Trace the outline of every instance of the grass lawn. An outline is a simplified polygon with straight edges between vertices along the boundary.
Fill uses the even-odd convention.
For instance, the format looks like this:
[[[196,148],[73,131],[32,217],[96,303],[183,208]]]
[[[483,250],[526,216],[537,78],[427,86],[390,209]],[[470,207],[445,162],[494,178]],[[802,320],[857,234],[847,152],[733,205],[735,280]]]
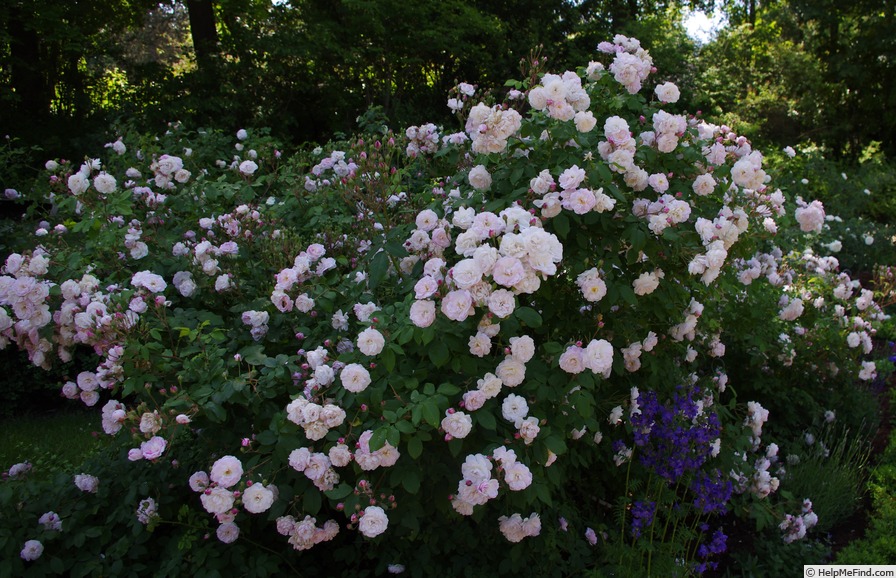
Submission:
[[[40,465],[39,471],[58,471],[62,468],[77,466],[93,451],[100,447],[100,441],[93,435],[93,431],[100,431],[100,414],[96,411],[67,410],[40,415],[19,416],[0,420],[0,471],[6,471],[14,464],[25,461],[29,461],[36,466]]]

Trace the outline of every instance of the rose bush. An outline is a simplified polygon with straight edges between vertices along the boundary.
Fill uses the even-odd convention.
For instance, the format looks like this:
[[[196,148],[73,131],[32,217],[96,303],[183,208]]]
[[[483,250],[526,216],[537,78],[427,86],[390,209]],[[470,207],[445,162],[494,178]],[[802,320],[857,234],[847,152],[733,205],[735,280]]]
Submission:
[[[403,565],[416,575],[535,571],[549,575],[601,566],[639,575],[685,565],[701,573],[726,549],[719,516],[730,511],[780,526],[788,542],[813,524],[810,496],[777,496],[783,465],[763,429],[777,394],[744,382],[727,358],[763,357],[762,369],[788,381],[808,370],[827,388],[849,387],[876,374],[867,346],[883,313],[868,293],[837,271],[836,261],[774,245],[780,228],[811,228],[825,213],[820,203],[798,213],[763,168],[763,155],[743,136],[672,108],[679,90],[668,82],[642,96],[654,72],[649,53],[634,39],[621,36],[600,45],[600,58],[577,71],[550,73],[536,68],[499,99],[466,84],[448,104],[464,122],[462,132],[429,125],[286,156],[265,135],[243,130],[225,153],[218,133],[191,134],[176,126],[159,140],[112,148],[116,156],[77,163],[53,160],[32,195],[40,222],[23,250],[7,257],[0,282],[0,341],[26,350],[32,363],[45,368],[90,348],[98,363],[62,385],[62,394],[98,409],[110,448],[71,480],[38,490],[21,475],[4,484],[5,569],[18,574],[26,563],[49,572],[118,574],[130,569],[214,575],[232,564],[260,576],[288,567],[328,574],[337,561],[348,575],[370,575]],[[818,396],[815,383],[793,383],[814,410],[832,400]],[[52,509],[63,529],[38,529],[36,519]],[[159,548],[171,555],[160,566],[153,558]]]

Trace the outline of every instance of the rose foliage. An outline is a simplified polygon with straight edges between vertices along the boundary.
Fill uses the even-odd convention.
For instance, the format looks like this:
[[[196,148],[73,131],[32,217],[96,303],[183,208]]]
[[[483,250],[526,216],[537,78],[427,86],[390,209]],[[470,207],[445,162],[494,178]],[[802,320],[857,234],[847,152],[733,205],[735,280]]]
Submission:
[[[826,393],[875,376],[869,355],[875,320],[884,316],[869,292],[838,270],[837,260],[775,245],[782,227],[816,235],[826,216],[820,202],[794,204],[763,169],[763,155],[742,135],[676,110],[677,86],[654,81],[651,57],[636,40],[618,36],[581,70],[549,72],[533,67],[528,78],[489,92],[464,83],[449,94],[461,131],[427,124],[286,156],[262,132],[240,130],[236,143],[214,132],[191,133],[176,125],[158,140],[128,134],[109,145],[108,157],[76,163],[54,159],[30,196],[39,226],[26,232],[21,251],[7,256],[0,280],[0,345],[21,347],[37,367],[69,362],[76,351],[93,351],[96,365],[73,371],[61,394],[95,408],[109,447],[81,470],[38,487],[22,466],[3,483],[2,573],[142,574],[271,574],[291,567],[309,575],[373,575],[404,568],[415,575],[475,575],[514,571],[550,575],[610,567],[636,575],[682,561],[699,573],[726,551],[721,515],[750,516],[794,540],[814,524],[809,496],[785,496],[782,463],[762,434],[771,401],[740,392],[764,392],[734,377],[754,375],[725,363],[730,354],[755,361],[822,407]]]

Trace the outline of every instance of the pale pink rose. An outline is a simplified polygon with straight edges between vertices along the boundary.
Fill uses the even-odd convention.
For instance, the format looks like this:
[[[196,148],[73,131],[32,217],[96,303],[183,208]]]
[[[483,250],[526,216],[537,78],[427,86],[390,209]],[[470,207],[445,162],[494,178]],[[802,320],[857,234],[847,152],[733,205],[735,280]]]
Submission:
[[[487,170],[484,165],[477,165],[470,170],[468,177],[470,184],[477,190],[482,191],[486,190],[491,186],[492,178],[490,174]]]
[[[570,210],[579,215],[585,214],[592,210],[595,206],[597,201],[596,197],[592,191],[588,189],[577,189],[573,191],[564,193],[565,197],[562,203],[563,208]]]
[[[806,232],[821,232],[825,219],[825,213],[823,205],[820,201],[816,200],[804,207],[798,207],[795,212],[794,215],[800,226],[801,231]]]
[[[598,374],[602,374],[607,378],[612,369],[613,355],[613,346],[607,341],[602,339],[600,340],[592,340],[585,349],[583,353],[583,362],[585,367]]]
[[[247,488],[242,494],[243,507],[249,512],[255,514],[261,513],[266,511],[270,508],[274,501],[274,492],[268,487],[260,483],[256,483]]]
[[[656,86],[655,92],[659,100],[664,103],[674,103],[678,101],[680,97],[680,92],[677,86],[671,82],[667,82]]]
[[[338,444],[330,449],[328,453],[328,456],[333,466],[338,467],[343,467],[349,464],[352,459],[352,455],[348,447],[344,444]]]
[[[698,175],[693,184],[692,188],[695,193],[700,196],[705,196],[711,193],[714,189],[716,185],[715,179],[709,174]]]
[[[464,412],[454,412],[446,416],[441,422],[442,429],[448,434],[455,438],[464,438],[472,431],[472,418]]]
[[[82,391],[79,396],[82,402],[86,405],[90,407],[94,406],[99,400],[99,393],[96,391]]]
[[[534,340],[528,336],[523,336],[519,337],[511,337],[509,341],[511,348],[511,354],[514,359],[524,364],[531,360],[535,352],[535,347]]]
[[[435,321],[436,311],[435,302],[428,300],[417,300],[412,305],[410,309],[410,319],[415,326],[423,328],[430,326]]]
[[[504,468],[504,478],[509,488],[513,491],[520,491],[525,489],[531,485],[533,477],[531,472],[527,466],[520,462],[516,462]]]
[[[425,209],[418,214],[415,221],[417,228],[427,232],[433,230],[437,225],[439,220],[437,214],[433,211],[429,209]]]
[[[239,459],[233,456],[227,455],[217,460],[213,465],[210,474],[211,481],[216,483],[223,488],[229,488],[238,483],[243,474],[243,470],[242,465]]]
[[[253,175],[258,169],[258,164],[251,160],[247,160],[242,162],[239,166],[239,172],[244,175],[249,176]]]
[[[371,384],[371,378],[367,369],[355,362],[344,367],[340,375],[340,379],[343,386],[346,390],[354,393],[358,393],[366,389]]]
[[[488,297],[487,303],[490,312],[499,318],[503,319],[511,315],[515,309],[516,303],[515,296],[511,291],[504,289],[499,289],[491,293]]]
[[[234,505],[234,499],[233,492],[222,487],[217,487],[204,491],[200,496],[200,500],[205,510],[212,514],[221,514],[230,511]]]
[[[40,541],[34,539],[26,541],[20,553],[21,558],[26,561],[33,561],[41,557],[44,547]]]
[[[594,276],[586,279],[580,284],[581,291],[586,301],[593,302],[599,301],[606,295],[607,291],[606,283],[598,276]]]
[[[526,369],[525,365],[511,356],[507,356],[496,368],[496,375],[505,386],[513,388],[521,384],[525,380]]]
[[[209,478],[207,473],[203,471],[197,471],[189,477],[189,487],[195,492],[202,492],[209,486]]]
[[[151,460],[159,459],[164,452],[167,446],[167,442],[164,438],[157,436],[153,436],[151,439],[141,444],[140,450],[143,455],[144,459]]]
[[[311,452],[306,448],[297,448],[290,453],[288,460],[289,465],[299,472],[304,472],[308,465],[311,457]]]
[[[663,275],[662,270],[658,269],[655,271],[642,273],[633,283],[633,287],[635,294],[641,296],[650,294],[659,286],[659,282]]]
[[[366,507],[358,525],[358,529],[365,537],[372,538],[381,534],[388,528],[388,518],[384,510],[378,506],[370,506]]]
[[[512,287],[523,281],[526,275],[525,270],[521,261],[514,257],[500,257],[495,264],[492,275],[495,282],[505,287]]]
[[[75,476],[74,477],[74,483],[81,491],[91,493],[97,493],[99,479],[94,476],[86,474],[80,474]]]
[[[517,422],[515,425],[519,430],[520,437],[523,439],[526,445],[530,445],[537,436],[540,431],[539,421],[536,417],[530,416],[520,422]]]
[[[560,356],[559,363],[561,369],[566,372],[574,374],[581,373],[585,368],[582,348],[575,345],[572,345]]]
[[[502,416],[508,421],[512,423],[525,419],[528,415],[529,408],[525,398],[522,397],[515,394],[509,394],[502,404]]]
[[[478,357],[483,357],[490,352],[492,344],[491,340],[488,335],[478,331],[475,335],[470,337],[468,344],[470,353]]]
[[[582,111],[575,114],[574,121],[575,125],[578,131],[582,133],[588,133],[595,128],[597,121],[593,114],[589,111]]]
[[[359,334],[357,340],[357,345],[359,350],[366,355],[371,356],[378,355],[384,349],[385,340],[382,334],[377,330],[371,327],[366,329]]]
[[[452,278],[457,287],[461,289],[470,289],[482,280],[482,271],[477,262],[473,259],[464,259],[459,262],[452,268],[451,273]]]
[[[238,537],[240,532],[238,526],[232,522],[228,522],[220,525],[216,531],[216,535],[219,540],[225,544],[229,544],[235,541]]]
[[[414,289],[415,291],[415,298],[419,300],[426,299],[434,295],[438,290],[439,286],[437,281],[430,276],[426,275],[417,282]]]
[[[477,388],[489,399],[496,397],[500,393],[503,383],[497,376],[491,373],[487,373],[482,379],[477,380]]]
[[[487,399],[486,395],[481,390],[474,390],[463,393],[464,408],[470,411],[476,411],[482,407]]]
[[[444,315],[450,319],[456,321],[463,321],[474,311],[472,295],[469,291],[461,289],[449,292],[443,299],[441,305],[441,310]]]

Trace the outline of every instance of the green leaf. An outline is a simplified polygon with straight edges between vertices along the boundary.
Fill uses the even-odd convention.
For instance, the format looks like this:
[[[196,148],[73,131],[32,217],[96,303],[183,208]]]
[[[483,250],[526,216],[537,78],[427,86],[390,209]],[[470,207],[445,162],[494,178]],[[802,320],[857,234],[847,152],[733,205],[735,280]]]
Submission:
[[[515,312],[515,316],[521,321],[531,328],[539,328],[542,324],[542,317],[537,311],[529,307],[520,307]]]
[[[419,491],[421,482],[418,470],[411,468],[404,472],[401,482],[405,490],[412,494],[416,494]]]
[[[203,409],[208,413],[209,417],[213,422],[218,423],[223,423],[226,418],[226,412],[221,406],[213,402],[209,402],[203,405]]]
[[[423,452],[423,444],[419,437],[412,437],[408,442],[407,449],[409,454],[411,458],[417,460]]]
[[[386,435],[386,441],[391,445],[396,448],[400,445],[400,434],[399,430],[394,427],[388,427]]]
[[[434,400],[428,399],[423,404],[423,417],[432,427],[438,428],[441,422],[440,418],[439,409]]]
[[[317,514],[321,506],[321,493],[315,488],[310,488],[305,491],[303,498],[303,509],[305,513],[313,516]]]
[[[330,499],[334,500],[338,500],[342,499],[351,494],[353,490],[352,487],[345,483],[341,483],[333,489],[324,493]]]
[[[620,296],[627,302],[632,305],[636,305],[637,301],[637,298],[632,287],[628,285],[624,285],[620,284],[618,288]]]
[[[242,349],[240,353],[242,360],[251,365],[263,365],[267,359],[267,357],[263,352],[264,346],[260,344],[255,344]]]
[[[479,411],[474,413],[475,416],[478,423],[487,430],[494,431],[496,430],[496,421],[494,415],[489,411]]]
[[[567,450],[566,444],[562,438],[555,436],[549,436],[545,438],[544,443],[547,448],[553,452],[558,455],[564,454]]]
[[[372,257],[369,267],[369,271],[368,284],[371,289],[375,289],[385,278],[388,273],[389,263],[388,254],[384,251],[380,251]]]
[[[558,238],[562,239],[566,238],[570,230],[570,223],[568,217],[562,213],[552,219],[553,228]]]
[[[64,565],[62,561],[59,557],[53,557],[50,561],[50,569],[56,574],[62,574],[64,570]]]
[[[385,445],[388,430],[389,429],[385,427],[381,427],[374,431],[369,441],[369,448],[372,453],[380,449]]]
[[[256,437],[256,441],[260,444],[266,446],[274,445],[278,441],[279,437],[275,432],[268,430],[259,433]]]
[[[443,395],[448,396],[455,395],[461,391],[460,388],[450,383],[442,383],[438,388],[438,392]]]
[[[436,367],[441,367],[445,365],[449,359],[450,355],[449,351],[443,340],[436,340],[429,349],[428,354],[430,359]]]
[[[544,484],[534,484],[535,493],[539,500],[548,506],[552,506],[552,499],[548,487]]]
[[[385,348],[380,357],[383,364],[385,368],[389,373],[393,373],[396,363],[396,357],[394,351],[390,348]]]
[[[417,430],[412,423],[405,419],[401,419],[396,422],[395,427],[402,433],[408,434],[412,433]]]

